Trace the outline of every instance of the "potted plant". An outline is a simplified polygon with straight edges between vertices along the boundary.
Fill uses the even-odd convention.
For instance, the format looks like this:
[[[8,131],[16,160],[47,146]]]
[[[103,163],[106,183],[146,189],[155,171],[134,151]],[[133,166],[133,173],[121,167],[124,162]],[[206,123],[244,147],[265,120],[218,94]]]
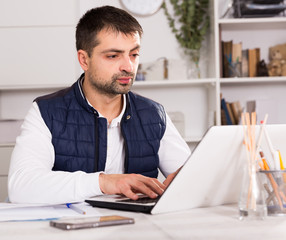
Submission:
[[[194,62],[198,73],[198,78],[200,78],[199,59],[200,61],[200,50],[207,31],[209,26],[209,14],[208,10],[209,6],[209,0],[170,0],[170,2],[173,7],[174,12],[171,16],[165,1],[162,6],[167,17],[169,24],[173,32],[181,47],[185,50],[186,54],[190,56],[192,61]]]

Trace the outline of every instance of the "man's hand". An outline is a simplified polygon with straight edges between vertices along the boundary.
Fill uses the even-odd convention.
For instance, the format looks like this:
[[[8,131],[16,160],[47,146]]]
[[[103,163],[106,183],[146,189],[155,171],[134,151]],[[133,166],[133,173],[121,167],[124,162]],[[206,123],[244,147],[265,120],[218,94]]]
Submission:
[[[180,167],[176,172],[169,174],[163,183],[166,187],[170,184],[175,177],[182,167]]]
[[[106,194],[122,194],[131,199],[136,200],[138,199],[138,195],[135,193],[141,193],[145,194],[151,198],[155,198],[163,193],[166,187],[164,184],[160,183],[157,179],[153,178],[146,177],[142,175],[138,174],[105,174],[101,173],[99,177],[99,184],[102,192]]]

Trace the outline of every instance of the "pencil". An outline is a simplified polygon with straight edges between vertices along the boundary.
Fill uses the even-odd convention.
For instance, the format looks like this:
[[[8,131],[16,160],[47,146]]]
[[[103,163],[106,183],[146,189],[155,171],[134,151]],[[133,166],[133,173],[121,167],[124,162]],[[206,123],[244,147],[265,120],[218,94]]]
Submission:
[[[278,151],[280,163],[280,168],[282,171],[285,170],[283,162],[281,155],[281,153],[279,149]],[[285,184],[286,182],[286,173],[283,173],[283,180]]]
[[[285,170],[282,159],[280,150],[278,150],[279,157],[280,163],[280,168],[281,170]]]

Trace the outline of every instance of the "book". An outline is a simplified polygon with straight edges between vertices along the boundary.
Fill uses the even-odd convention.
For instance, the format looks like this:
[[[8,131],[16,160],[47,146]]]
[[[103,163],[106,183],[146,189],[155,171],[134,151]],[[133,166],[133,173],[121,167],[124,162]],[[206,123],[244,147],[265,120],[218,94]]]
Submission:
[[[221,125],[227,125],[227,122],[225,112],[222,108],[221,110]]]
[[[232,46],[232,65],[231,63],[232,70],[230,74],[231,77],[241,77],[242,73],[242,42],[238,42],[240,43],[233,43]]]
[[[232,57],[232,40],[230,41],[222,41],[222,59],[223,65],[222,63],[223,71],[223,77],[230,77],[229,71],[230,65],[231,67]]]
[[[246,112],[253,113],[251,112],[256,112],[256,101],[254,100],[250,100],[252,101],[247,101],[246,104]]]
[[[242,111],[241,105],[239,101],[234,101],[236,102],[231,102],[230,105],[235,121],[235,124],[239,124],[240,123],[240,119]]]
[[[237,124],[236,123],[233,112],[232,110],[229,102],[226,102],[226,104],[229,116],[230,116],[232,126],[233,125]]]
[[[257,75],[257,67],[260,60],[260,48],[257,48],[253,49],[249,49],[248,52],[248,59],[249,77],[256,77]]]
[[[260,48],[255,48],[256,54],[256,73],[258,73],[259,64],[261,60],[260,53]],[[255,75],[258,76],[258,75],[259,74]]]
[[[242,58],[242,42],[238,42],[240,43],[233,43],[232,46],[232,61],[233,63],[240,62],[241,62]]]
[[[244,77],[249,77],[248,59],[248,49],[244,49],[243,51],[242,49],[242,66],[241,70],[242,72],[241,76]]]
[[[222,98],[221,101],[221,108],[224,112],[226,120],[226,124],[228,125],[232,125],[232,123],[229,111],[228,110],[226,102],[224,98]]]

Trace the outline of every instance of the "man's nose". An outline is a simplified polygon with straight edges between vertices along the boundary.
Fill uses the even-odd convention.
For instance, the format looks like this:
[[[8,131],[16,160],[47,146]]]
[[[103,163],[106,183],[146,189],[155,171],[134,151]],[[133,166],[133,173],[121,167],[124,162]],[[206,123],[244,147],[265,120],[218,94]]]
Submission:
[[[133,63],[130,58],[129,55],[128,57],[124,57],[122,60],[120,67],[120,71],[131,72],[133,72],[134,68]]]

